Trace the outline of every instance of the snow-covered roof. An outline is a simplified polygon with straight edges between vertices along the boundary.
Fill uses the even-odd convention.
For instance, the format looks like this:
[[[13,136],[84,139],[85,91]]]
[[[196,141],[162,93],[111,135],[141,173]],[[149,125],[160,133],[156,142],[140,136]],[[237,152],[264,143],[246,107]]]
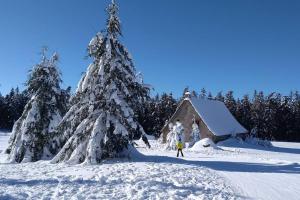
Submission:
[[[219,136],[232,134],[247,133],[248,131],[241,125],[239,123],[233,116],[223,102],[215,100],[210,100],[193,97],[184,99],[190,101],[195,110],[199,115],[208,128],[214,135]]]

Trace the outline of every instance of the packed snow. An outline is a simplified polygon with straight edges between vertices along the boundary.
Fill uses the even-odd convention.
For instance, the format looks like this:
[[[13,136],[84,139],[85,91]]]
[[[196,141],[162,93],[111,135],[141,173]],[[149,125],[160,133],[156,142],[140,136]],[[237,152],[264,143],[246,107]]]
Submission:
[[[176,151],[170,151],[164,150],[163,145],[155,140],[149,140],[153,148],[148,149],[142,141],[136,141],[138,147],[132,158],[120,160],[109,160],[97,165],[69,165],[64,163],[52,164],[48,161],[40,161],[32,163],[11,164],[5,163],[6,155],[0,154],[0,199],[268,199],[272,200],[281,199],[299,199],[300,193],[299,189],[300,181],[300,144],[294,143],[273,143],[273,147],[268,147],[242,142],[233,138],[216,145],[194,149],[184,149],[185,158],[181,159],[176,158]],[[0,133],[0,152],[5,149],[9,135],[8,133]]]

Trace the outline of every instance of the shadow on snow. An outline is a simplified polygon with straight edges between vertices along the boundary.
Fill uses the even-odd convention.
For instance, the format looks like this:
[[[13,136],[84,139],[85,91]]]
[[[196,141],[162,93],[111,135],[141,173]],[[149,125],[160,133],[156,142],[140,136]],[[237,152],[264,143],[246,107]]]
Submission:
[[[263,173],[283,173],[300,174],[300,166],[298,163],[294,163],[285,165],[278,164],[256,163],[241,162],[219,161],[195,161],[187,160],[176,158],[165,156],[149,156],[141,155],[137,158],[132,159],[135,162],[146,162],[161,163],[180,164],[201,167],[206,167],[215,170],[219,171],[238,172],[253,172],[258,173],[256,172]]]
[[[274,146],[268,147],[261,146],[248,144],[242,144],[235,143],[237,144],[222,144],[222,146],[227,147],[239,148],[244,149],[252,149],[266,151],[282,153],[299,154],[300,154],[300,149],[294,148],[278,147]]]

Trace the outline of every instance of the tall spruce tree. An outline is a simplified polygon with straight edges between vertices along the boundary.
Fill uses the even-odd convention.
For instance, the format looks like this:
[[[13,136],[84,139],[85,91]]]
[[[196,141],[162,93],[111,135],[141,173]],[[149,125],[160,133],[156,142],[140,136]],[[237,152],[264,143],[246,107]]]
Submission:
[[[161,113],[159,103],[160,103],[160,99],[159,95],[154,96],[156,97],[150,98],[150,100],[144,103],[144,109],[139,111],[139,121],[143,127],[146,133],[151,135],[155,135],[157,138],[162,127],[160,127],[161,122],[160,115]]]
[[[131,144],[133,137],[139,133],[145,137],[143,128],[138,121],[137,110],[142,109],[142,102],[148,98],[149,89],[145,86],[136,75],[136,71],[131,57],[125,47],[120,43],[119,38],[121,34],[121,28],[120,21],[118,17],[118,6],[113,0],[107,9],[109,16],[107,22],[107,27],[106,31],[97,34],[91,41],[88,47],[89,55],[93,59],[93,63],[88,67],[87,71],[79,83],[76,94],[73,100],[73,105],[65,116],[57,130],[56,134],[59,139],[58,148],[63,145],[62,149],[52,161],[54,163],[60,162],[77,163],[99,163],[104,159],[117,157],[125,152]]]
[[[267,138],[265,134],[267,130],[266,127],[266,106],[264,94],[261,90],[258,94],[256,90],[254,93],[252,106],[251,109],[251,120],[253,123],[252,130],[251,128],[250,134],[255,137],[260,137],[258,138],[266,139]]]
[[[281,105],[278,110],[277,113],[279,114],[276,116],[280,116],[280,121],[278,121],[278,126],[277,133],[280,134],[279,139],[279,140],[288,141],[292,141],[293,135],[293,126],[295,118],[295,117],[293,114],[290,104],[291,100],[289,96],[284,96],[281,101]]]
[[[233,95],[233,91],[228,91],[226,95],[225,96],[224,102],[226,106],[229,110],[235,117],[236,113],[236,102]]]
[[[218,92],[215,98],[215,100],[217,100],[223,102],[224,102],[224,98],[225,99],[222,93],[222,91],[221,91],[219,92]]]
[[[158,121],[156,124],[157,128],[156,132],[158,138],[160,135],[161,130],[174,113],[177,107],[177,103],[175,99],[173,97],[172,93],[169,94],[163,93],[157,106],[159,111],[158,112]]]
[[[19,91],[18,87],[15,89],[13,88],[10,93],[3,97],[2,97],[0,93],[0,129],[9,130],[11,131],[13,127],[15,121],[19,119],[23,112],[24,108],[27,103],[28,99],[27,91],[26,90],[22,92]]]
[[[207,92],[205,88],[202,88],[200,92],[200,93],[199,97],[203,99],[205,99],[207,96]]]
[[[211,92],[209,92],[207,98],[209,100],[213,100],[213,96]]]
[[[250,130],[252,126],[251,115],[251,102],[248,95],[244,95],[243,99],[239,101],[237,101],[236,116],[237,120],[248,130]]]
[[[54,156],[52,155],[49,150],[52,144],[50,133],[57,125],[66,111],[65,99],[60,88],[61,79],[60,74],[56,65],[58,58],[57,54],[54,54],[51,59],[48,59],[43,51],[42,61],[34,67],[30,74],[26,85],[31,98],[25,107],[22,116],[18,119],[14,125],[11,137],[10,138],[8,147],[5,152],[10,155],[8,157],[10,162],[31,162],[43,159],[48,159]]]
[[[276,95],[275,93],[271,93],[271,94],[267,96],[264,103],[265,103],[265,110],[264,114],[265,116],[265,120],[264,118],[265,123],[264,128],[265,126],[265,130],[263,133],[264,137],[267,139],[272,139],[273,136],[276,132],[278,127],[276,126],[278,125],[277,122],[276,118],[278,109],[280,106],[280,101],[281,97]]]

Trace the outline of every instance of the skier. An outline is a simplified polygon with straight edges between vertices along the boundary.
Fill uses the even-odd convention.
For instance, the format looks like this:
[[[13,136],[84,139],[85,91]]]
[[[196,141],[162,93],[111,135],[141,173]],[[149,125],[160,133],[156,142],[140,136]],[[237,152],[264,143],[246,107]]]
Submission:
[[[177,153],[177,157],[179,157],[179,152],[181,152],[181,156],[184,157],[182,150],[183,148],[183,144],[181,140],[181,138],[179,138],[179,139],[176,146],[177,146],[177,151],[178,149]]]

